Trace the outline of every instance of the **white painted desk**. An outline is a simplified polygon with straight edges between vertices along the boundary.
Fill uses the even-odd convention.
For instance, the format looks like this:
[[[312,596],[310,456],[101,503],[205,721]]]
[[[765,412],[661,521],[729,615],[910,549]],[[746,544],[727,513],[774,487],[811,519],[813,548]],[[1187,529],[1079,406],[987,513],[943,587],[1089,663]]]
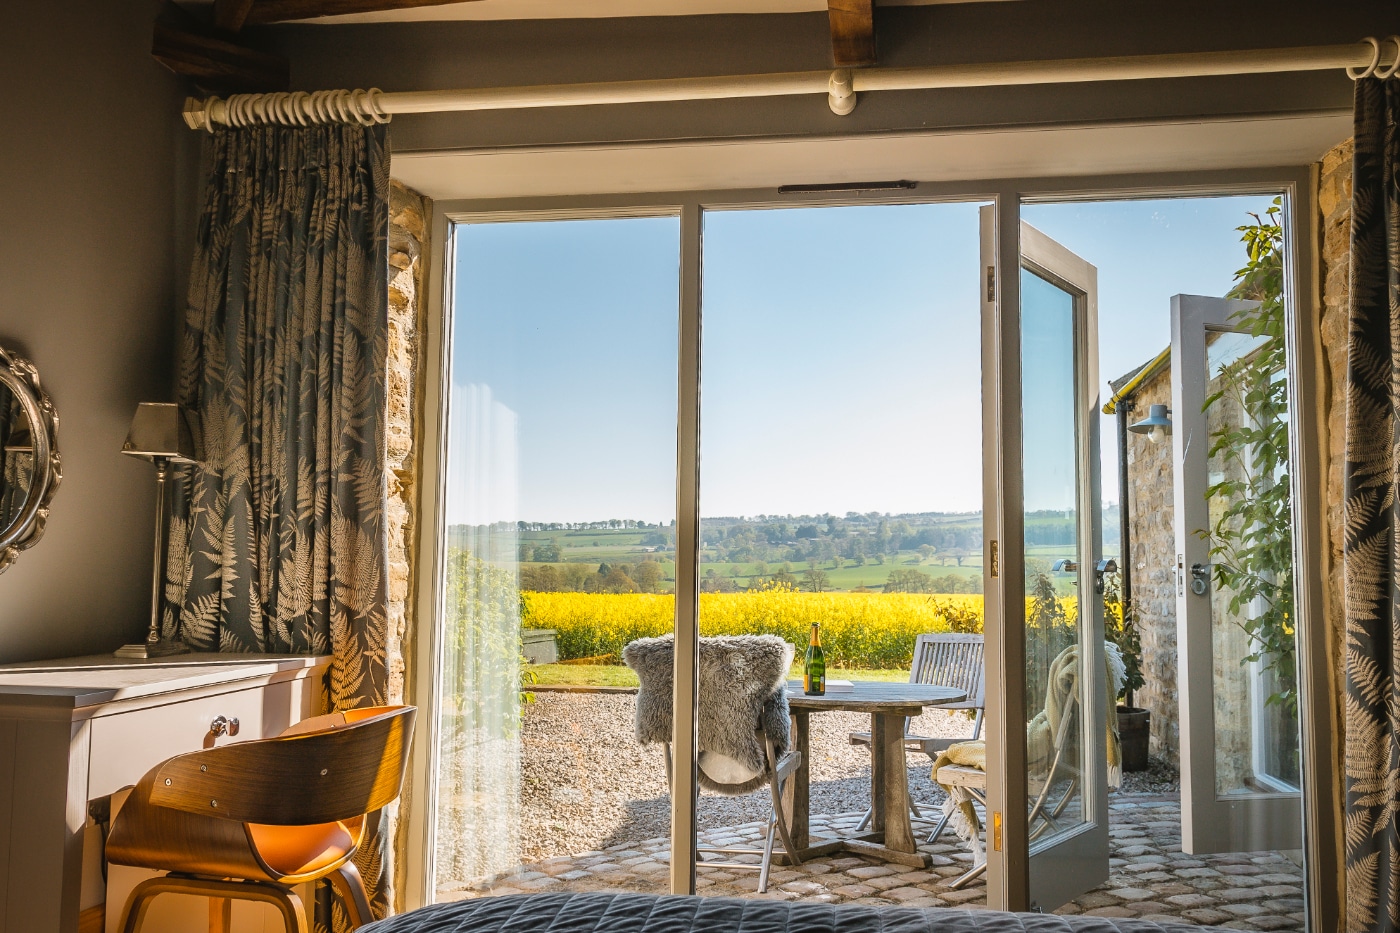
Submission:
[[[176,754],[224,743],[275,735],[293,723],[318,712],[327,656],[195,654],[152,660],[113,659],[107,655],[0,667],[0,933],[77,933],[82,910],[86,927],[97,906],[108,900],[106,926],[112,928],[126,895],[113,883],[110,899],[102,883],[100,834],[89,816],[89,806],[138,781],[150,768]],[[217,737],[210,728],[219,716],[240,721],[237,737]]]

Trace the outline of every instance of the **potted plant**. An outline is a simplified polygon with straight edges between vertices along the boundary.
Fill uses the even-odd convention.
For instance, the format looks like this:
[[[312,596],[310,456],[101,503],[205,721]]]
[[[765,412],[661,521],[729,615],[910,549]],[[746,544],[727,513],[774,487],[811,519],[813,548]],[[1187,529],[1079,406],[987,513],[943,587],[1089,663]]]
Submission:
[[[1119,704],[1117,708],[1119,733],[1122,756],[1122,767],[1125,772],[1147,770],[1149,762],[1150,710],[1134,707],[1134,692],[1145,684],[1142,668],[1142,651],[1135,610],[1131,600],[1122,600],[1120,576],[1115,573],[1106,579],[1104,598],[1104,618],[1106,638],[1117,646],[1123,659],[1125,670],[1124,685],[1118,696]]]

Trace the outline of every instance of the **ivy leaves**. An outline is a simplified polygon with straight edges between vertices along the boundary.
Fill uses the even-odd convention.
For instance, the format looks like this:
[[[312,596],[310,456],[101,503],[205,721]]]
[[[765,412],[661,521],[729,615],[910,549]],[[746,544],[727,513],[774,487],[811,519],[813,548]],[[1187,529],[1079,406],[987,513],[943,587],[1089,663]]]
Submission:
[[[1212,527],[1200,533],[1209,540],[1216,587],[1228,595],[1229,615],[1250,635],[1252,651],[1241,663],[1261,662],[1274,675],[1278,690],[1266,700],[1269,705],[1282,705],[1291,717],[1297,714],[1296,657],[1294,633],[1294,587],[1283,283],[1281,200],[1277,197],[1263,217],[1253,213],[1254,223],[1239,227],[1250,261],[1236,274],[1237,282],[1229,297],[1259,302],[1233,316],[1232,324],[1258,341],[1249,352],[1221,367],[1203,409],[1222,413],[1210,434],[1209,456],[1213,470],[1223,477],[1206,489],[1206,497],[1224,508],[1212,507]]]

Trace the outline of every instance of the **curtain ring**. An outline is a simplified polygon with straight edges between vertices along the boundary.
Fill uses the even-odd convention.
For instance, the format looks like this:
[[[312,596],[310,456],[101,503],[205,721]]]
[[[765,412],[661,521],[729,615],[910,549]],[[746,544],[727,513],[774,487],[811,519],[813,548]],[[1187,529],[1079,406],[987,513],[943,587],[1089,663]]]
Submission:
[[[1372,56],[1369,65],[1359,71],[1352,66],[1347,67],[1346,72],[1349,78],[1356,80],[1371,76],[1375,73],[1380,60],[1380,42],[1374,37],[1367,36],[1362,41],[1372,45]]]
[[[1394,44],[1396,49],[1396,57],[1389,67],[1384,69],[1377,67],[1374,72],[1374,77],[1384,80],[1388,79],[1397,74],[1400,69],[1400,35],[1392,35],[1388,37],[1386,41]]]

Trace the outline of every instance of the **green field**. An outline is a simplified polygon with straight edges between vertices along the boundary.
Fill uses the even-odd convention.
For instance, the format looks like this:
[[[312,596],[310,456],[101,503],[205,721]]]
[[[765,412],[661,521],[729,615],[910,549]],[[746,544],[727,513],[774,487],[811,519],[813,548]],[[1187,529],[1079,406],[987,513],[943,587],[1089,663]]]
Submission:
[[[802,590],[811,585],[805,574],[813,567],[823,573],[826,591],[883,590],[893,569],[914,569],[934,580],[936,592],[979,592],[974,579],[983,577],[980,514],[927,513],[905,516],[798,517],[750,519],[720,518],[704,519],[701,573],[702,588],[751,589],[785,569]],[[663,573],[657,591],[672,591],[675,585],[674,526],[649,525],[644,527],[568,528],[556,526],[547,530],[523,530],[518,533],[519,548],[527,558],[520,563],[521,569],[550,566],[562,572],[573,570],[575,582],[583,571],[655,560]],[[1060,558],[1072,556],[1073,518],[1059,513],[1036,513],[1026,517],[1028,570],[1043,571]],[[1110,509],[1104,520],[1106,557],[1117,557],[1116,509]],[[1074,589],[1071,577],[1056,577],[1057,588],[1068,594]],[[969,582],[954,586],[935,582],[948,576]],[[549,559],[535,558],[535,548],[544,548]],[[921,546],[901,547],[901,541]]]

